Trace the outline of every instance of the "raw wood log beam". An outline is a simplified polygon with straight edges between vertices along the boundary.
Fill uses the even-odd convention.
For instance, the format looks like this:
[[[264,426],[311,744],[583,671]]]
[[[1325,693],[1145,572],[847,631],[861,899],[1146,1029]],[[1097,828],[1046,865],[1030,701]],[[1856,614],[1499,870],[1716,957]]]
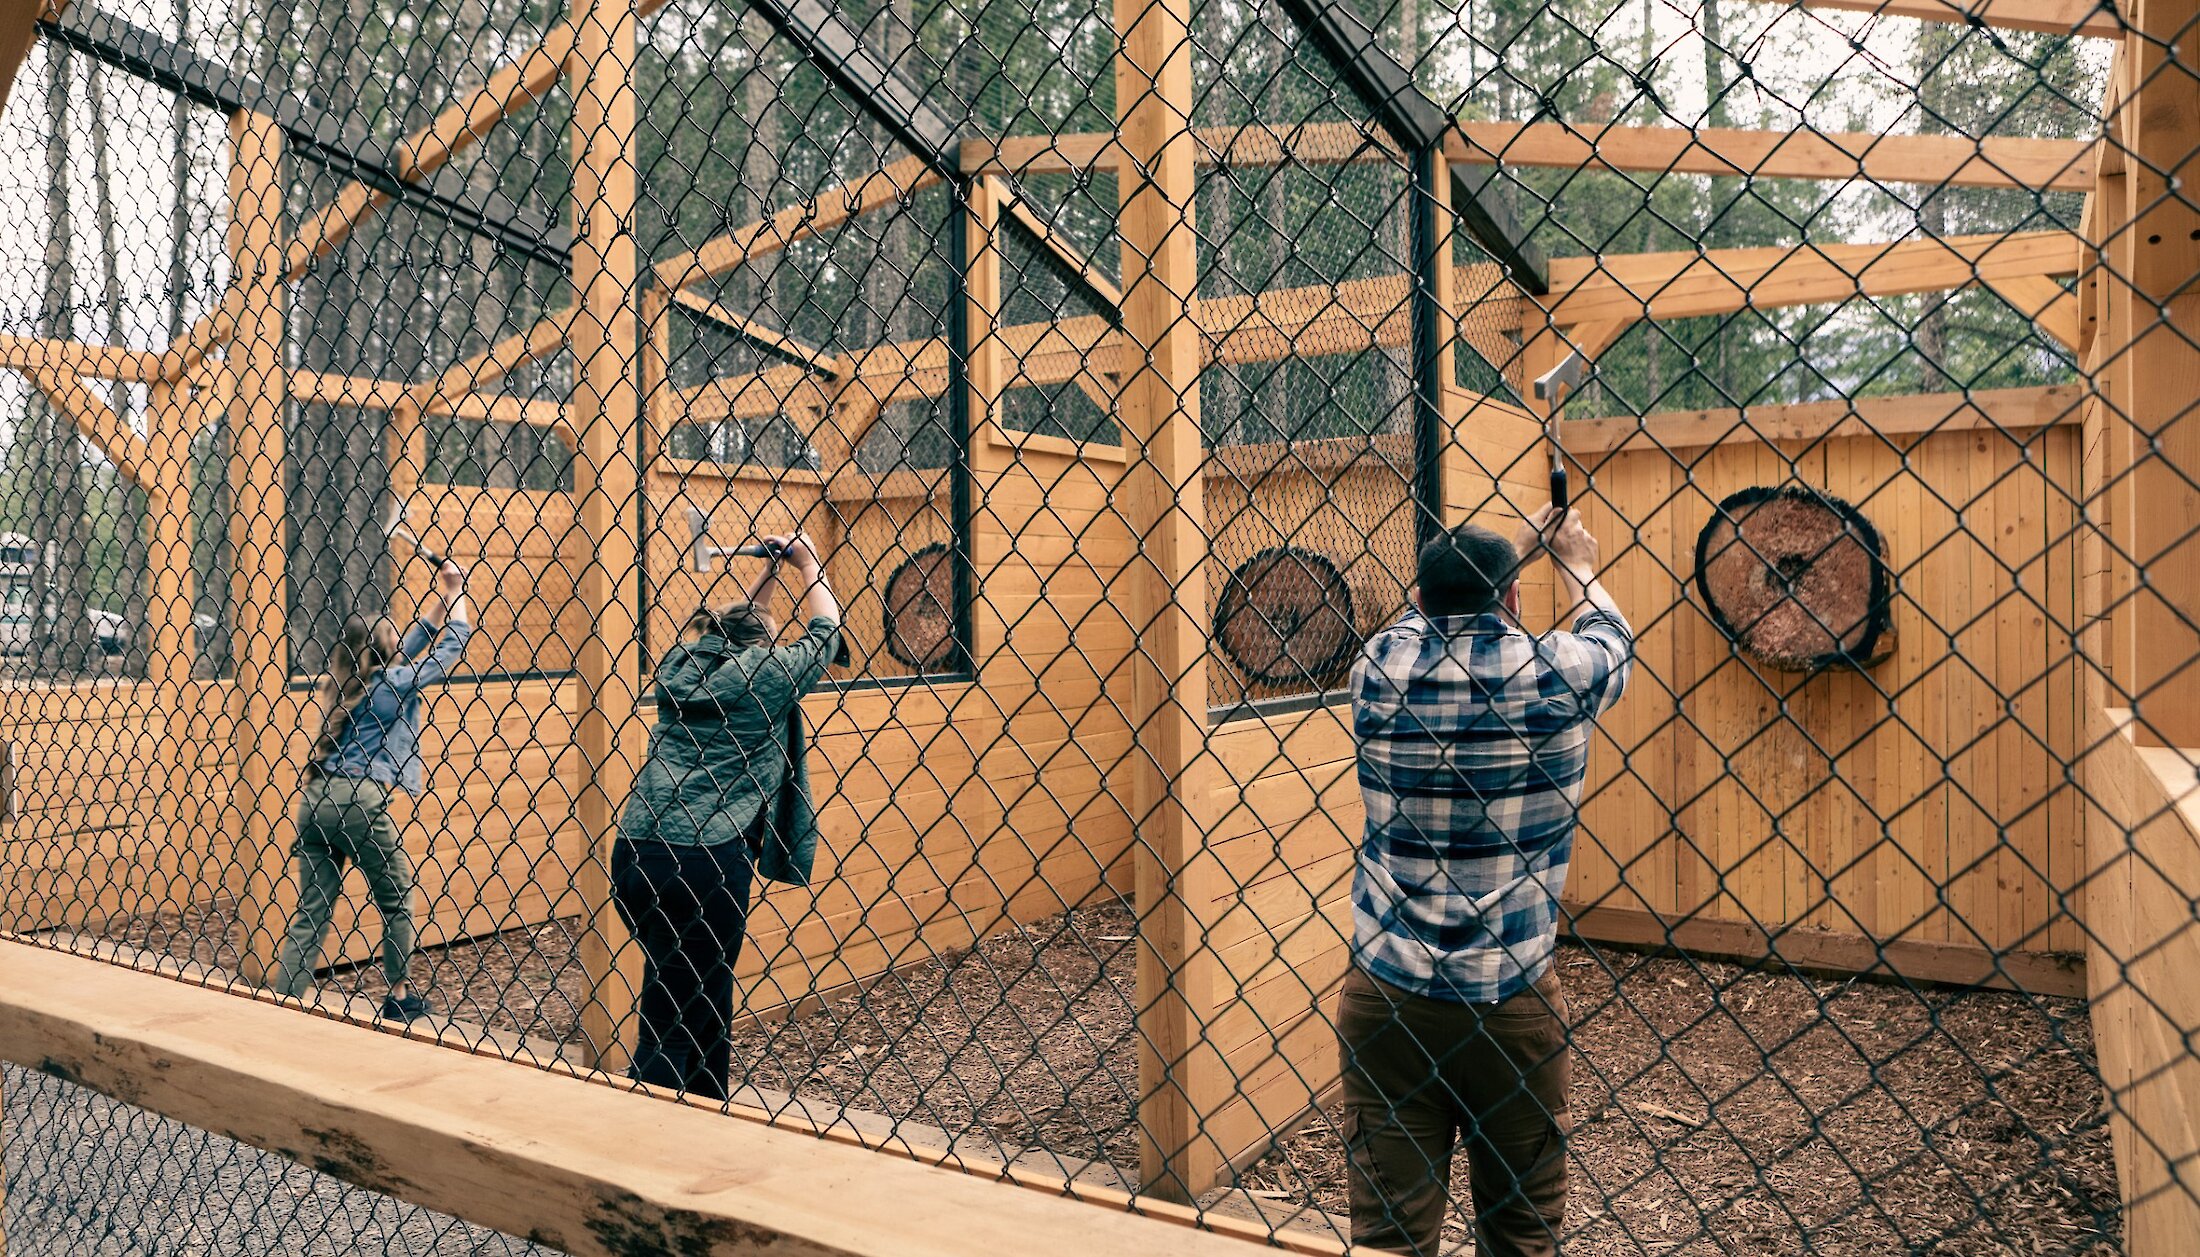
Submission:
[[[25,368],[23,372],[58,411],[62,414],[113,463],[126,480],[151,493],[157,486],[157,479],[146,441],[134,433],[80,375],[59,365]]]
[[[0,1056],[327,1171],[348,1182],[585,1257],[652,1251],[719,1253],[764,1251],[796,1257],[959,1257],[976,1252],[1072,1252],[1102,1257],[1157,1253],[1218,1257],[1257,1251],[1244,1240],[1184,1226],[1190,1211],[1142,1201],[1134,1214],[1122,1194],[1055,1182],[1045,1188],[1020,1172],[963,1173],[860,1147],[848,1132],[815,1134],[629,1092],[548,1069],[368,1029],[177,980],[16,942],[0,942]],[[1332,1241],[1284,1239],[1297,1252],[1342,1252]],[[1218,1219],[1213,1226],[1266,1240],[1262,1228]],[[1107,1206],[1064,1198],[1072,1194],[1106,1198]]]

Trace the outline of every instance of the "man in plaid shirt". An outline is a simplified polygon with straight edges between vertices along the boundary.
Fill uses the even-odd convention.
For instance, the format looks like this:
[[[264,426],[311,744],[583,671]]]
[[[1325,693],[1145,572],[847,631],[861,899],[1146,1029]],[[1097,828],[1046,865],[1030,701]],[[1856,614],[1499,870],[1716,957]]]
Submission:
[[[1572,513],[1556,521],[1546,506],[1511,540],[1467,524],[1435,538],[1418,556],[1416,607],[1368,643],[1353,673],[1354,721],[1367,822],[1353,888],[1354,954],[1339,1012],[1354,1244],[1435,1257],[1441,1239],[1455,1145],[1466,1140],[1479,1257],[1555,1253],[1566,1187],[1563,1140],[1569,1067],[1563,997],[1551,961],[1593,721],[1620,697],[1631,661],[1632,631],[1595,577],[1598,545]],[[1519,625],[1518,570],[1547,552],[1575,617],[1572,631],[1532,636]]]

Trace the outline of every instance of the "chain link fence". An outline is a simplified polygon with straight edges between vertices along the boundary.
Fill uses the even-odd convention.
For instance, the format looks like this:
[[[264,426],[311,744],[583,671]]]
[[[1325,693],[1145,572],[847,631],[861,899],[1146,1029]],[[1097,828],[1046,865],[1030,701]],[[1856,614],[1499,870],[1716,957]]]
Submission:
[[[448,1042],[1264,1223],[1279,1244],[1324,1253],[1420,1200],[1415,1245],[1453,1253],[1530,1189],[1491,1173],[1477,1123],[1507,1105],[1562,1133],[1563,1183],[1525,1240],[1585,1253],[2158,1252],[2200,1205],[2188,1116],[2200,1089],[2187,963],[2200,939],[2189,816],[2200,612],[2189,372],[2199,214],[2177,189],[2200,139],[2136,102],[2200,98],[2185,15],[2062,8],[2033,20],[1912,3],[1087,3],[1083,0],[393,5],[76,1],[47,19],[0,125],[0,203],[23,228],[0,251],[1,924],[14,938],[241,989],[275,986],[343,1017],[416,1016]],[[1554,982],[1533,988],[1571,1080],[1450,1105],[1465,1155],[1380,1171],[1352,1154],[1429,1097],[1375,1115],[1340,1044],[1340,1001],[1374,943],[1370,879],[1390,876],[1367,815],[1367,643],[1411,616],[1423,546],[1466,521],[1511,533],[1564,484],[1627,632],[1624,694],[1546,693],[1588,749],[1532,893],[1557,898]],[[500,1251],[414,1209],[331,1198],[290,1170],[50,1081],[9,1075],[9,1235],[24,1252],[150,1251],[144,1193],[207,1182],[205,1251]],[[1574,628],[1566,580],[1531,563],[1513,615],[1533,635]],[[1492,955],[1512,887],[1467,914]],[[1420,890],[1482,875],[1450,850]]]

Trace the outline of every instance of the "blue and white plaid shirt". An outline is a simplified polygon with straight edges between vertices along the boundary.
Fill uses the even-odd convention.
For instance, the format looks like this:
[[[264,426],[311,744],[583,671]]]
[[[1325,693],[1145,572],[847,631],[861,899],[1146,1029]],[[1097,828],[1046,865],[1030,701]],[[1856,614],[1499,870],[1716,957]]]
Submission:
[[[1632,630],[1614,611],[1593,608],[1577,619],[1574,632],[1531,636],[1496,614],[1431,618],[1413,610],[1368,642],[1353,672],[1354,722],[1367,823],[1354,881],[1355,960],[1367,973],[1391,985],[1447,1002],[1486,1003],[1507,998],[1541,979],[1555,946],[1558,901],[1567,876],[1593,720],[1620,698],[1632,659]]]

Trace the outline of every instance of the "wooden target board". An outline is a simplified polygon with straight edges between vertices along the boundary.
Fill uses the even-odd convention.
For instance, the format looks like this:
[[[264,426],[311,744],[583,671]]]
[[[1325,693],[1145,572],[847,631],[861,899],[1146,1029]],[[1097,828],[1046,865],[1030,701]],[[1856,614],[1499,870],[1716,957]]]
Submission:
[[[1891,579],[1879,530],[1848,502],[1806,488],[1747,488],[1724,499],[1698,538],[1696,562],[1698,587],[1714,621],[1746,654],[1776,669],[1801,671],[1840,666],[1864,668],[1893,652],[1890,618]]]
[[[943,543],[932,543],[917,551],[895,569],[885,586],[885,647],[894,658],[920,671],[936,670],[950,663],[955,649],[954,553]]]
[[[1325,555],[1299,546],[1287,545],[1262,549],[1230,572],[1217,605],[1213,637],[1250,680],[1269,686],[1326,685],[1336,679],[1360,642],[1351,589],[1337,565]]]

